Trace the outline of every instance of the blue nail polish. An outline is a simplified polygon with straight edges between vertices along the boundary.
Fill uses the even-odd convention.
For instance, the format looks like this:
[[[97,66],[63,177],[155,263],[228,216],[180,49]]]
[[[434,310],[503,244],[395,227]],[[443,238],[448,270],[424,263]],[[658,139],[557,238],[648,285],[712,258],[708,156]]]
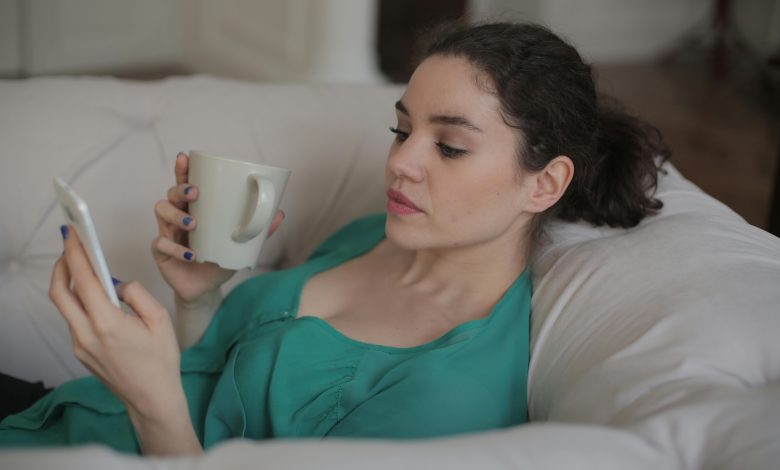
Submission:
[[[192,218],[188,216],[183,219],[183,222],[186,227],[187,226],[192,222]]]
[[[115,286],[122,283],[123,282],[119,280],[113,277],[112,276],[112,281],[114,286]]]
[[[68,237],[68,229],[67,225],[61,225],[61,227],[60,228],[63,239],[67,239]]]
[[[189,261],[191,261],[193,257],[193,253],[189,252],[185,252],[183,257]]]
[[[191,186],[187,186],[184,190],[184,194],[186,195],[190,192],[192,188]]]

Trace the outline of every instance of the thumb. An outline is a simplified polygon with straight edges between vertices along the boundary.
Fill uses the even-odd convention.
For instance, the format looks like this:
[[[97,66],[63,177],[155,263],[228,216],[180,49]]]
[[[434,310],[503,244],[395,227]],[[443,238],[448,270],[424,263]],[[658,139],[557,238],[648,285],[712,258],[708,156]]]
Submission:
[[[119,298],[129,306],[150,328],[169,316],[166,310],[138,281],[132,281],[131,282],[116,284],[116,290]]]

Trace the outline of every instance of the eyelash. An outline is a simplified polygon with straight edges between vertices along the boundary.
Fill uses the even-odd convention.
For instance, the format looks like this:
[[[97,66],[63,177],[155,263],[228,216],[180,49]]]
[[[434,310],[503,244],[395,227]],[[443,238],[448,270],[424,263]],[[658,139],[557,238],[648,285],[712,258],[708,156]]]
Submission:
[[[454,159],[464,155],[468,153],[468,150],[454,148],[440,142],[435,142],[442,156],[449,159]],[[409,133],[402,131],[398,128],[390,127],[389,130],[396,135],[396,140],[402,143],[409,137]]]

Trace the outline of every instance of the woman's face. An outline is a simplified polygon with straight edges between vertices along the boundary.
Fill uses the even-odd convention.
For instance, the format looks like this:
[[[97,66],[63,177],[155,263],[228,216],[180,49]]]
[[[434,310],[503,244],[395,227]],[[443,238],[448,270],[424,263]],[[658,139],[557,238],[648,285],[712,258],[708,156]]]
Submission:
[[[391,146],[386,165],[385,184],[388,191],[388,216],[386,230],[388,238],[406,249],[452,248],[488,242],[504,237],[517,243],[532,215],[524,210],[529,185],[525,184],[528,174],[520,169],[517,160],[517,133],[502,120],[498,98],[485,89],[485,78],[465,58],[432,56],[418,66],[396,108],[397,119],[396,138]]]

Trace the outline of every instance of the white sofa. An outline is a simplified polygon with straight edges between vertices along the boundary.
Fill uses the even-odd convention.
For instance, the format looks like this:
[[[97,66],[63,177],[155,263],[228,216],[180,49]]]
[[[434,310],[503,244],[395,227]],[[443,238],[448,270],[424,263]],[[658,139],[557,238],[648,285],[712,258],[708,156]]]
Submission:
[[[553,223],[553,242],[534,256],[533,344],[528,393],[531,424],[494,432],[425,441],[230,441],[208,451],[204,457],[158,459],[123,456],[97,445],[80,448],[0,452],[0,468],[226,469],[231,468],[562,468],[779,468],[780,455],[780,239],[744,222],[737,214],[702,192],[668,164],[657,194],[666,207],[631,230],[591,227],[584,223]],[[281,208],[288,214],[281,230],[268,242],[256,270],[243,272],[225,288],[255,273],[300,262],[326,235],[357,215],[383,210],[382,172],[394,117],[393,104],[403,91],[393,86],[313,86],[253,84],[201,76],[143,83],[97,78],[46,78],[0,83],[0,371],[53,386],[88,372],[72,357],[67,327],[46,296],[52,265],[63,249],[58,227],[63,221],[50,180],[64,176],[89,202],[114,277],[139,280],[170,308],[172,295],[153,265],[148,245],[157,232],[152,207],[173,182],[173,161],[178,150],[199,149],[289,167],[293,171]]]

